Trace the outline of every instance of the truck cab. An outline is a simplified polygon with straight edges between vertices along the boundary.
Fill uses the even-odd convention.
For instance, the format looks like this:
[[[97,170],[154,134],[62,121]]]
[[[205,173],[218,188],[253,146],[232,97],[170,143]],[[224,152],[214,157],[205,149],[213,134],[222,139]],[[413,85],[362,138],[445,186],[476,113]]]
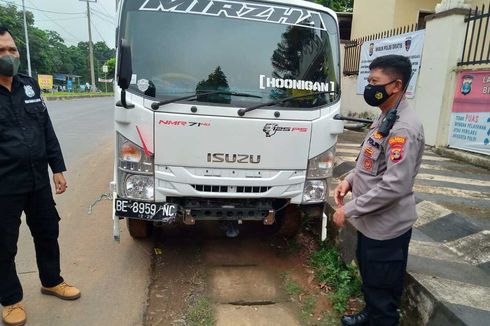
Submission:
[[[306,1],[127,0],[119,2],[117,40],[118,47],[114,119],[115,123],[114,204],[113,216],[115,223],[125,217],[132,237],[145,237],[151,226],[172,223],[196,224],[206,220],[215,220],[224,223],[227,235],[236,236],[239,225],[251,221],[260,222],[267,228],[281,227],[289,218],[297,222],[303,214],[321,218],[328,193],[327,179],[332,175],[337,135],[343,131],[343,123],[332,118],[340,111],[340,64],[338,24],[334,13],[325,7]]]

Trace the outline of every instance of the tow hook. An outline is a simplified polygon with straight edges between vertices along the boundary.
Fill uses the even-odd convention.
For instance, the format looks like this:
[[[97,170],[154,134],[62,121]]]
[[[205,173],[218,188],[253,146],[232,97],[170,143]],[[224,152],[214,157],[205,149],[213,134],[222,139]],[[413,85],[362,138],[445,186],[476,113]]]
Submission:
[[[268,214],[264,219],[263,224],[266,225],[271,225],[275,223],[275,211],[270,209]]]
[[[185,209],[184,214],[183,223],[186,225],[195,225],[195,220],[193,216],[192,215],[191,209]]]

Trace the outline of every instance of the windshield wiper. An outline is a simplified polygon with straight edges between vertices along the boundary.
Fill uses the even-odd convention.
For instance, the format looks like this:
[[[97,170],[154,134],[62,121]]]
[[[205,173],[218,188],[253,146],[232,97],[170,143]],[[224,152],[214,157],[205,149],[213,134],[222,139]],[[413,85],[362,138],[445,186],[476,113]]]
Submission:
[[[239,116],[243,116],[248,112],[252,111],[256,109],[264,107],[271,106],[278,104],[296,99],[313,96],[316,96],[326,94],[337,94],[337,92],[335,91],[322,91],[320,92],[315,92],[307,94],[299,95],[288,97],[281,99],[275,100],[250,107],[244,109],[240,109],[238,110],[238,114]]]
[[[196,98],[202,96],[218,94],[219,95],[226,95],[243,97],[262,98],[261,96],[245,93],[226,91],[210,91],[212,92],[195,93],[195,94],[182,97],[179,97],[163,101],[155,102],[150,105],[153,110],[157,110],[160,106],[180,101],[185,100]]]

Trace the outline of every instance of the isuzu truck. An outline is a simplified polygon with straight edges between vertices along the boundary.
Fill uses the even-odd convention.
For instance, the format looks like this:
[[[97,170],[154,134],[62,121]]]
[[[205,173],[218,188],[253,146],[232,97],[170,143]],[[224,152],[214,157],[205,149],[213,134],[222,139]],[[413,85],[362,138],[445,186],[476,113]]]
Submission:
[[[146,237],[152,227],[173,223],[192,225],[211,220],[219,221],[228,236],[237,236],[241,224],[254,222],[277,232],[287,225],[299,225],[299,219],[305,215],[325,219],[324,208],[328,194],[327,180],[332,174],[337,136],[343,131],[343,122],[333,118],[340,111],[340,63],[338,23],[334,12],[313,2],[302,1],[156,0],[122,0],[118,7],[116,87],[115,94],[115,150],[114,179],[112,183],[114,236],[119,239],[119,219],[126,219],[129,232],[135,238]]]

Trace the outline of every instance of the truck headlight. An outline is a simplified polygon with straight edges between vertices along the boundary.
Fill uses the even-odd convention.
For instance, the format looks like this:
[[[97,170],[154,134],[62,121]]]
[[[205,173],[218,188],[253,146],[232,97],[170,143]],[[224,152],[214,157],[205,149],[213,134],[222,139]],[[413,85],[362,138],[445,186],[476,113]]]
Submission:
[[[150,200],[154,200],[154,189],[155,185],[154,176],[154,155],[146,155],[144,149],[140,147],[126,138],[119,134],[118,137],[117,155],[118,159],[118,170],[117,177],[118,193],[122,196],[128,198]]]
[[[306,180],[303,195],[303,203],[317,203],[326,201],[326,196],[328,188],[326,181],[326,178],[322,180]]]
[[[333,147],[319,155],[309,160],[308,164],[307,179],[319,179],[326,178],[332,176],[333,169],[334,165],[335,151],[335,147]]]
[[[154,176],[136,175],[130,175],[126,178],[125,185],[125,195],[129,198],[142,199],[149,200],[154,198]]]

